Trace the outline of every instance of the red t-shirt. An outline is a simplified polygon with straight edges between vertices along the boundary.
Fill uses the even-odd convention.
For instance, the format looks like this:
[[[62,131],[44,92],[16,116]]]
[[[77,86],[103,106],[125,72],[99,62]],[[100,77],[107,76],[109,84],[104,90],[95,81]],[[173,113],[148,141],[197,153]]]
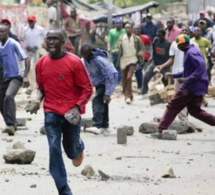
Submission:
[[[38,85],[39,90],[44,91],[45,97],[44,104],[44,108],[45,112],[53,112],[58,114],[63,115],[68,111],[73,108],[77,105],[80,106],[81,114],[85,113],[85,105],[89,100],[91,96],[93,91],[93,87],[88,73],[85,67],[80,59],[76,55],[67,53],[64,57],[57,59],[51,59],[48,54],[44,56],[37,61],[36,68],[36,77]]]
[[[140,35],[141,40],[144,46],[152,44],[151,43],[151,38],[149,36],[145,35]],[[149,56],[147,52],[144,51],[143,56],[143,57],[147,62],[149,60]]]

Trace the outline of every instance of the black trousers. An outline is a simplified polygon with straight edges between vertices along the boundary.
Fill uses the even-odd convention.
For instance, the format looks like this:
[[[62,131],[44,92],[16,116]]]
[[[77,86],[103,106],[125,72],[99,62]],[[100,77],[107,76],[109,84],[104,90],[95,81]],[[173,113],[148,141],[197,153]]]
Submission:
[[[147,94],[148,90],[148,84],[151,79],[154,75],[155,74],[154,72],[154,68],[156,67],[153,63],[149,65],[146,70],[143,76],[143,80],[142,91],[142,95],[143,95]],[[165,86],[167,86],[168,82],[168,80],[167,80],[163,77],[162,81]],[[170,69],[164,69],[160,72],[163,74],[170,71],[168,70]]]
[[[103,85],[99,85],[101,86],[96,87],[96,94],[92,102],[93,115],[92,124],[94,127],[101,128],[108,128],[109,126],[109,117],[108,104],[105,104],[103,100],[103,98],[105,94],[105,86]]]
[[[12,78],[2,79],[2,81],[0,87],[0,110],[3,117],[5,121],[6,125],[15,125],[16,123],[16,104],[14,98],[22,84],[22,79],[21,77],[19,78]]]
[[[75,49],[75,54],[78,55],[79,55],[79,44],[81,37],[81,35],[79,35],[72,37],[70,35],[69,39],[74,47]]]

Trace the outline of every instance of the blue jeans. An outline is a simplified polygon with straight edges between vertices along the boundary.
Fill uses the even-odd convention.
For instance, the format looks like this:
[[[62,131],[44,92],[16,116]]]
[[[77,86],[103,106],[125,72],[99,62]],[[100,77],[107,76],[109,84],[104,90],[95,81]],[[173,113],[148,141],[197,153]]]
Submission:
[[[137,83],[137,88],[140,89],[142,88],[143,77],[143,73],[142,72],[143,66],[142,66],[139,64],[137,64],[135,71],[135,75]]]
[[[92,124],[94,127],[101,128],[108,128],[109,126],[109,113],[108,104],[105,104],[103,98],[105,94],[105,86],[103,85],[99,85],[101,86],[96,87],[96,94],[92,102],[93,114]]]
[[[118,59],[118,55],[114,54],[112,54],[112,60],[115,67],[118,72],[118,84],[120,84],[122,80],[122,77],[121,70],[120,66],[116,66]]]
[[[72,193],[67,181],[67,175],[62,155],[61,146],[61,138],[63,134],[63,141],[62,141],[65,153],[69,159],[74,159],[78,157],[82,152],[84,149],[84,144],[80,139],[80,134],[81,120],[78,125],[73,125],[68,122],[64,117],[65,116],[61,115],[55,113],[49,112],[45,112],[45,127],[49,145],[49,153],[50,157],[49,162],[49,170],[54,180],[59,193],[59,195],[72,195]]]

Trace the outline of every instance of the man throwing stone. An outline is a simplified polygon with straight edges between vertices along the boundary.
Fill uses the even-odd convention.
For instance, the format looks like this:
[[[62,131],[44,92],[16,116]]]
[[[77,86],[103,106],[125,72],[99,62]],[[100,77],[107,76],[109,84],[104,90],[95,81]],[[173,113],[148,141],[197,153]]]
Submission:
[[[84,144],[80,137],[80,126],[81,128],[80,114],[85,113],[85,106],[92,94],[93,90],[92,84],[90,78],[84,65],[78,57],[70,53],[66,53],[61,49],[64,43],[64,35],[62,31],[58,30],[51,30],[47,33],[46,42],[49,53],[37,61],[36,68],[36,77],[38,84],[37,100],[29,102],[29,106],[28,104],[25,109],[31,113],[36,113],[39,108],[40,102],[44,97],[45,127],[49,145],[50,156],[49,169],[58,190],[59,194],[66,195],[73,195],[67,181],[67,176],[62,155],[61,146],[61,137],[63,137],[63,147],[68,158],[71,159],[74,166],[80,166],[84,157],[83,149],[84,151]]]
[[[167,130],[170,125],[180,111],[186,106],[189,114],[194,117],[210,125],[215,126],[215,116],[206,112],[206,111],[202,110],[201,107],[203,100],[203,95],[207,94],[208,90],[208,79],[205,62],[204,58],[200,50],[193,45],[190,45],[190,39],[188,35],[182,34],[176,38],[176,42],[180,50],[184,52],[184,71],[174,74],[170,73],[166,73],[166,78],[178,78],[178,82],[181,84],[173,99],[169,103],[165,112],[157,128],[157,132],[151,135],[152,137],[160,139],[162,138],[162,131]]]

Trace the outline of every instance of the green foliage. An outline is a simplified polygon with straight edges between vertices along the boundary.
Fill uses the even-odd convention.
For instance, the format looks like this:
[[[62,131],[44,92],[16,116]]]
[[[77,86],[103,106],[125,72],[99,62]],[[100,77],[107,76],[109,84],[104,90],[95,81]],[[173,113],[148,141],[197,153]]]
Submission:
[[[126,7],[140,5],[150,2],[152,0],[113,0],[113,4],[119,7]],[[180,2],[187,2],[187,0],[162,0],[163,4],[163,8],[164,6],[165,8],[167,3]],[[101,1],[103,0],[100,0],[88,0],[88,3],[95,3]],[[109,0],[104,0],[103,1],[107,3],[108,1]],[[160,1],[158,0],[153,0],[158,2]]]

